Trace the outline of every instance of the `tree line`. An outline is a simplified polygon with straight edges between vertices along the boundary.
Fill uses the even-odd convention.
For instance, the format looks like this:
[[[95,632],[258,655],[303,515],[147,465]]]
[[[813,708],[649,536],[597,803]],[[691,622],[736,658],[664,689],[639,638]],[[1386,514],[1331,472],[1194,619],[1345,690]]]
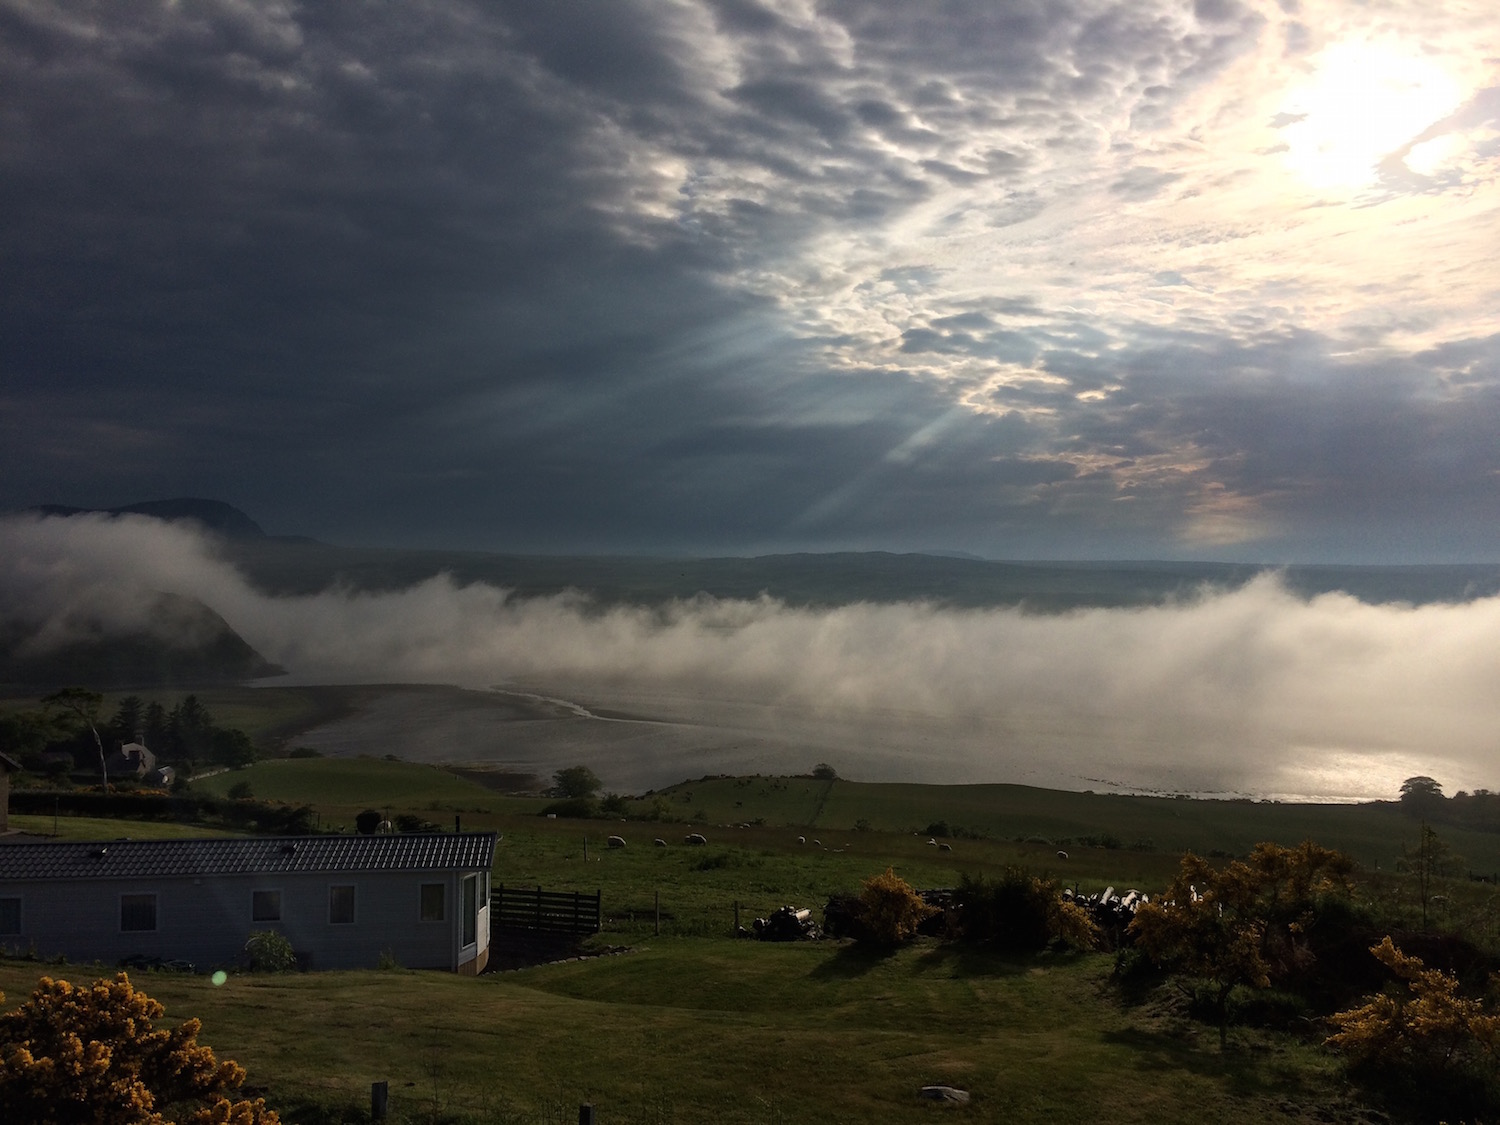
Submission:
[[[242,730],[218,724],[196,695],[189,694],[169,708],[159,701],[131,694],[119,700],[112,714],[105,716],[103,694],[72,686],[43,697],[38,708],[0,711],[0,745],[28,771],[42,775],[67,773],[69,758],[79,770],[96,760],[101,779],[105,776],[105,760],[126,744],[141,743],[154,754],[159,765],[169,765],[186,775],[214,765],[239,769],[260,757],[256,746]]]

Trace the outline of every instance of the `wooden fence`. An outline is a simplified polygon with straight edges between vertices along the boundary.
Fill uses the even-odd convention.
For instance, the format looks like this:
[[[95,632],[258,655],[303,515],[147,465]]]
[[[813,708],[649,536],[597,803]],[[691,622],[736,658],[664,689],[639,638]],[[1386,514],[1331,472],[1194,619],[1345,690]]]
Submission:
[[[491,889],[491,929],[504,928],[538,930],[556,933],[587,934],[598,932],[601,927],[601,892],[590,895],[581,893],[544,891],[541,887],[530,888],[508,887],[501,883]]]

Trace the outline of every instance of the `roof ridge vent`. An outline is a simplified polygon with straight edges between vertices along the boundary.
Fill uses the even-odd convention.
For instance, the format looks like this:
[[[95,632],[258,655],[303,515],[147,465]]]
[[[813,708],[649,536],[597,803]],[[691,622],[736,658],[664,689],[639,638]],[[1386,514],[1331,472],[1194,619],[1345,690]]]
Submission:
[[[280,848],[281,854],[289,856],[295,854],[298,849],[296,844],[292,842],[286,842]]]
[[[95,858],[104,858],[108,852],[108,846],[104,845],[96,848],[91,851],[91,856]]]

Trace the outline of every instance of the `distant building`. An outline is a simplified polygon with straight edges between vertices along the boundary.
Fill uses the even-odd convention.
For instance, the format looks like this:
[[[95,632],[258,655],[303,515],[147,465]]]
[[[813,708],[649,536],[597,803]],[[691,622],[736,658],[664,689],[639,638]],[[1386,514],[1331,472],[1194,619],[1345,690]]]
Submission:
[[[113,963],[134,955],[191,961],[201,969],[242,964],[246,941],[254,931],[276,930],[286,937],[306,969],[374,968],[387,953],[403,966],[478,974],[489,956],[489,886],[496,834],[471,832],[86,842],[22,842],[0,845],[0,948],[35,952],[38,956]]]
[[[156,767],[156,756],[143,744],[137,742],[122,745],[117,751],[106,759],[105,768],[110,778],[121,778],[132,777],[144,780]]]

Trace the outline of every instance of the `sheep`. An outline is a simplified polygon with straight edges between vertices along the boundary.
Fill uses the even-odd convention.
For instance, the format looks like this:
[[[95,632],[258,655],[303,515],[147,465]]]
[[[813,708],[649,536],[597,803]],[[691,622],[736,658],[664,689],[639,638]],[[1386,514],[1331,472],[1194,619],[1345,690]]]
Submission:
[[[950,844],[945,843],[941,843],[938,845],[940,852],[951,852],[952,848]]]
[[[619,836],[612,835],[607,838],[607,846],[612,849],[617,848],[623,848],[627,845],[625,839]]]
[[[660,838],[656,838],[654,841],[654,846],[659,847],[668,847],[667,843],[664,839]]]
[[[1064,850],[1058,850],[1056,853],[1057,859],[1066,861],[1069,857],[1068,852]]]
[[[796,840],[797,844],[802,845],[806,844],[806,837],[799,835]]]
[[[685,836],[684,841],[687,845],[698,846],[706,845],[707,841],[704,835],[697,833],[692,833]]]

